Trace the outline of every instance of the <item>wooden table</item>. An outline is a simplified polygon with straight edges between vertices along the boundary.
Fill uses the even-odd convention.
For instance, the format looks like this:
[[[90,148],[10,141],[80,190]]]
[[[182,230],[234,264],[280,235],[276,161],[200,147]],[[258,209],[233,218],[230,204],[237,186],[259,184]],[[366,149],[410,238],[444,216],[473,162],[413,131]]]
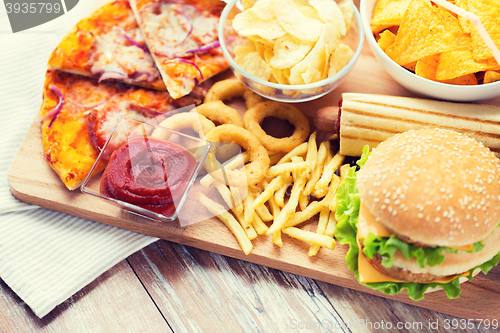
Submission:
[[[437,332],[499,332],[471,322],[466,325],[467,329],[460,329],[460,319],[424,309],[258,265],[162,240],[160,240],[122,261],[58,307],[42,319],[37,318],[28,307],[4,282],[0,280],[0,332],[330,332],[384,332],[391,328],[395,331],[416,332],[428,331]],[[360,60],[345,82],[328,97],[337,101],[343,91],[362,92],[366,86],[370,85],[370,93],[386,93],[389,89],[393,95],[414,96],[396,83],[378,65],[366,42]],[[305,111],[313,114],[316,110],[314,101]],[[500,98],[488,102],[500,105]],[[500,271],[497,266],[494,272],[498,277]]]
[[[446,324],[452,325],[457,318],[295,275],[166,241],[160,240],[119,263],[43,318],[39,320],[31,311],[4,283],[0,281],[0,331],[5,332],[385,332],[383,328],[392,326],[395,331],[414,332],[494,332],[499,330],[479,328],[460,330],[445,329]],[[435,330],[429,329],[429,323],[440,326]],[[397,325],[409,328],[396,331]]]

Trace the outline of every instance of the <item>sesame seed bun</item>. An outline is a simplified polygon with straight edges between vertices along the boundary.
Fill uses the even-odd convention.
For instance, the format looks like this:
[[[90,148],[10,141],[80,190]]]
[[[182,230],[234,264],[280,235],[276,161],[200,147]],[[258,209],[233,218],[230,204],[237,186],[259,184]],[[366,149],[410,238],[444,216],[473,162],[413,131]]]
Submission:
[[[486,147],[472,138],[451,130],[427,128],[419,130],[413,130],[396,135],[383,142],[373,150],[365,165],[358,174],[357,185],[361,200],[380,223],[404,240],[418,245],[452,247],[469,245],[484,240],[491,235],[500,222],[500,160]]]

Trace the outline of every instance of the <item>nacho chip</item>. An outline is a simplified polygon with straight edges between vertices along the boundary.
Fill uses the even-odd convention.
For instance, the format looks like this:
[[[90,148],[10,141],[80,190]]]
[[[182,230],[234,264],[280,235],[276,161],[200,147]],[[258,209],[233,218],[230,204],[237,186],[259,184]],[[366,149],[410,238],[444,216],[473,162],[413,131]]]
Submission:
[[[393,49],[393,60],[400,65],[405,65],[431,55],[451,51],[457,49],[457,44],[453,34],[449,32],[441,17],[432,6],[430,0],[412,0],[401,22]]]
[[[371,21],[372,31],[375,33],[381,32],[380,27],[399,26],[401,23],[404,16],[406,10],[410,4],[411,0],[379,0],[376,5],[374,11],[373,17]]]
[[[500,49],[500,2],[489,0],[468,0],[468,10],[478,16],[481,22],[495,44]],[[475,60],[479,61],[484,60],[493,56],[491,52],[488,48],[476,29],[473,26],[471,32],[473,47],[473,53]]]
[[[431,80],[443,83],[458,85],[477,85],[478,83],[476,78],[474,74],[468,74],[464,75],[448,80],[439,80],[436,75],[442,55],[437,54],[419,60],[415,67],[415,73],[420,76]]]
[[[395,33],[394,35],[390,30],[384,30],[384,31],[380,33],[378,43],[379,47],[384,51],[391,45],[393,45],[395,41],[396,37]]]
[[[500,81],[500,72],[498,71],[486,71],[484,75],[483,83],[485,84],[494,82],[499,81]]]
[[[320,21],[311,18],[303,14],[292,0],[272,0],[274,3],[274,9],[276,18],[276,22],[284,31],[298,39],[302,40],[315,42],[320,38],[323,28],[324,23]],[[277,38],[282,36],[278,36]]]
[[[327,77],[330,77],[334,75],[347,65],[352,58],[354,54],[353,50],[349,46],[344,43],[340,43],[340,44],[332,53],[330,57],[328,73]]]
[[[474,59],[473,54],[470,50],[462,50],[458,51],[452,51],[441,54],[440,60],[437,69],[436,77],[440,80],[448,80],[469,74],[472,74],[477,72],[498,69],[499,67],[494,58],[490,58],[490,61],[479,62]]]
[[[270,60],[269,64],[273,67],[277,69],[281,69],[290,68],[294,66],[300,62],[309,52],[313,47],[315,43],[300,40],[288,34],[278,39],[277,39],[273,49],[274,55]]]

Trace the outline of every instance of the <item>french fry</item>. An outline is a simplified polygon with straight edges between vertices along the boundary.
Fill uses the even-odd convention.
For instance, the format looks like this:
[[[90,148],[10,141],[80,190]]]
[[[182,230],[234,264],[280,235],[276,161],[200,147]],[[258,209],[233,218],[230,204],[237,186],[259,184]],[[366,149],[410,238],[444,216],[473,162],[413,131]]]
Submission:
[[[305,209],[299,212],[294,213],[286,222],[285,227],[291,227],[296,226],[310,219],[314,216],[319,213],[322,207],[321,203],[318,201],[312,201]]]
[[[325,163],[328,153],[326,152],[330,150],[330,141],[325,141],[320,144],[317,154],[316,162],[311,173],[311,175],[306,185],[304,190],[304,194],[307,195],[311,194],[317,182],[320,178],[324,168]]]
[[[207,197],[199,191],[196,195],[197,200],[204,206],[208,209],[208,211],[219,218],[228,228],[233,234],[237,240],[244,253],[248,255],[251,251],[253,247],[252,243],[248,238],[240,224],[236,220],[231,214],[224,209],[224,207],[218,204]]]
[[[284,207],[284,199],[285,193],[288,188],[292,183],[293,182],[293,178],[289,175],[286,175],[288,176],[284,178],[283,184],[279,189],[275,191],[275,196],[274,196],[277,203],[280,207]]]
[[[257,234],[253,226],[251,225],[245,225],[244,216],[245,215],[241,213],[241,214],[234,211],[233,212],[234,214],[238,222],[239,222],[247,236],[249,240],[252,240],[256,238],[257,236]]]
[[[342,164],[344,160],[344,156],[337,153],[328,163],[325,167],[322,175],[318,182],[317,183],[316,182],[315,189],[320,189],[324,188],[328,185],[331,180],[334,173]]]
[[[330,237],[334,237],[334,233],[337,222],[335,218],[335,212],[331,211],[329,217],[327,225],[327,227],[324,233],[325,235]]]
[[[281,175],[286,174],[295,170],[299,169],[303,169],[307,171],[310,170],[310,166],[307,161],[304,161],[300,162],[289,162],[281,164],[276,165],[271,167],[267,170],[266,176],[271,177],[273,177]]]
[[[278,218],[274,220],[273,224],[269,227],[268,233],[273,233],[276,231],[281,229],[285,224],[288,219],[295,211],[298,204],[299,196],[302,191],[306,181],[305,177],[295,177],[296,179],[294,183],[292,188],[290,197],[288,201],[280,212]],[[295,172],[297,175],[300,171],[300,169]]]
[[[256,212],[263,221],[266,222],[272,221],[274,219],[273,215],[269,212],[268,208],[264,205],[261,205],[255,209]]]
[[[338,188],[340,184],[340,179],[341,178],[334,174],[333,175],[332,179],[328,188],[328,191],[324,198],[321,201],[322,205],[331,209],[330,207],[336,207],[335,200],[335,195]]]
[[[292,237],[303,241],[308,242],[315,244],[319,244],[322,248],[323,247],[333,250],[335,247],[335,240],[331,237],[323,235],[318,234],[314,232],[307,231],[294,227],[283,228],[282,232]]]
[[[221,196],[222,198],[229,208],[233,208],[234,206],[232,195],[228,187],[224,184],[215,180],[213,183],[215,187]]]
[[[309,196],[304,194],[304,192],[301,192],[299,195],[299,206],[301,210],[305,210],[309,203]]]
[[[268,228],[264,223],[260,217],[257,215],[259,214],[255,214],[254,217],[253,222],[253,226],[259,236],[260,235],[266,234]]]
[[[274,197],[271,197],[268,201],[274,218],[272,219],[276,220],[279,215],[281,208],[276,201]],[[279,230],[274,233],[273,234],[272,240],[274,244],[280,247],[282,246],[281,230]]]
[[[252,192],[248,191],[247,195],[246,195],[243,200],[244,212],[243,210],[244,216],[244,226],[246,226],[251,225],[254,219],[255,211],[255,209],[253,209],[253,205],[254,197]]]
[[[229,186],[230,192],[231,192],[234,204],[234,208],[233,211],[235,211],[242,215],[243,212],[243,200],[240,191],[239,187]]]
[[[310,136],[308,142],[308,147],[305,161],[310,165],[314,166],[316,163],[317,158],[318,154],[318,151],[316,139],[316,132],[313,132]],[[308,175],[308,179],[309,177],[311,175]]]
[[[271,198],[278,189],[284,184],[284,180],[282,176],[277,176],[279,177],[274,178],[265,188],[254,201],[253,206],[254,210],[255,209],[262,205]]]
[[[270,166],[276,165],[285,155],[286,154],[280,153],[269,154],[270,162]]]
[[[277,164],[277,165],[285,163],[289,161],[294,156],[301,156],[307,153],[308,143],[306,142],[303,143],[293,149],[288,153],[284,156],[282,158]]]
[[[329,208],[325,208],[325,207],[320,210],[320,212],[317,229],[316,232],[317,234],[324,235],[327,226],[330,213],[330,212]],[[314,243],[310,248],[308,252],[309,257],[310,256],[315,256],[319,250],[320,249],[320,245],[316,243]]]
[[[340,167],[340,175],[341,181],[343,181],[347,175],[348,171],[349,170],[351,166],[349,164],[345,164]]]

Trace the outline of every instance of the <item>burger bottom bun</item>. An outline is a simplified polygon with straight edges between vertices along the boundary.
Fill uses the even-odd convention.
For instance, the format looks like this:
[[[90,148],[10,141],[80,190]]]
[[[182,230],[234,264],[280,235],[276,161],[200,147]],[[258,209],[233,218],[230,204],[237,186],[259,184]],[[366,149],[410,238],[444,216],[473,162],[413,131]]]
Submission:
[[[443,290],[443,288],[439,286],[431,288],[430,288],[425,291],[424,294],[426,294],[438,291]],[[461,284],[465,282],[469,281],[467,277],[460,277],[459,279],[459,283]],[[480,268],[473,271],[473,276],[475,276],[481,272]]]
[[[445,259],[442,264],[431,267],[427,265],[422,268],[417,265],[415,257],[408,261],[398,249],[393,257],[393,268],[395,268],[399,271],[403,270],[415,274],[426,274],[438,277],[442,277],[464,273],[490,260],[500,252],[500,227],[497,227],[482,243],[484,246],[482,250],[474,253],[468,252],[464,250],[458,250],[456,254],[448,251],[444,251]],[[391,275],[389,271],[383,272],[390,275]]]

